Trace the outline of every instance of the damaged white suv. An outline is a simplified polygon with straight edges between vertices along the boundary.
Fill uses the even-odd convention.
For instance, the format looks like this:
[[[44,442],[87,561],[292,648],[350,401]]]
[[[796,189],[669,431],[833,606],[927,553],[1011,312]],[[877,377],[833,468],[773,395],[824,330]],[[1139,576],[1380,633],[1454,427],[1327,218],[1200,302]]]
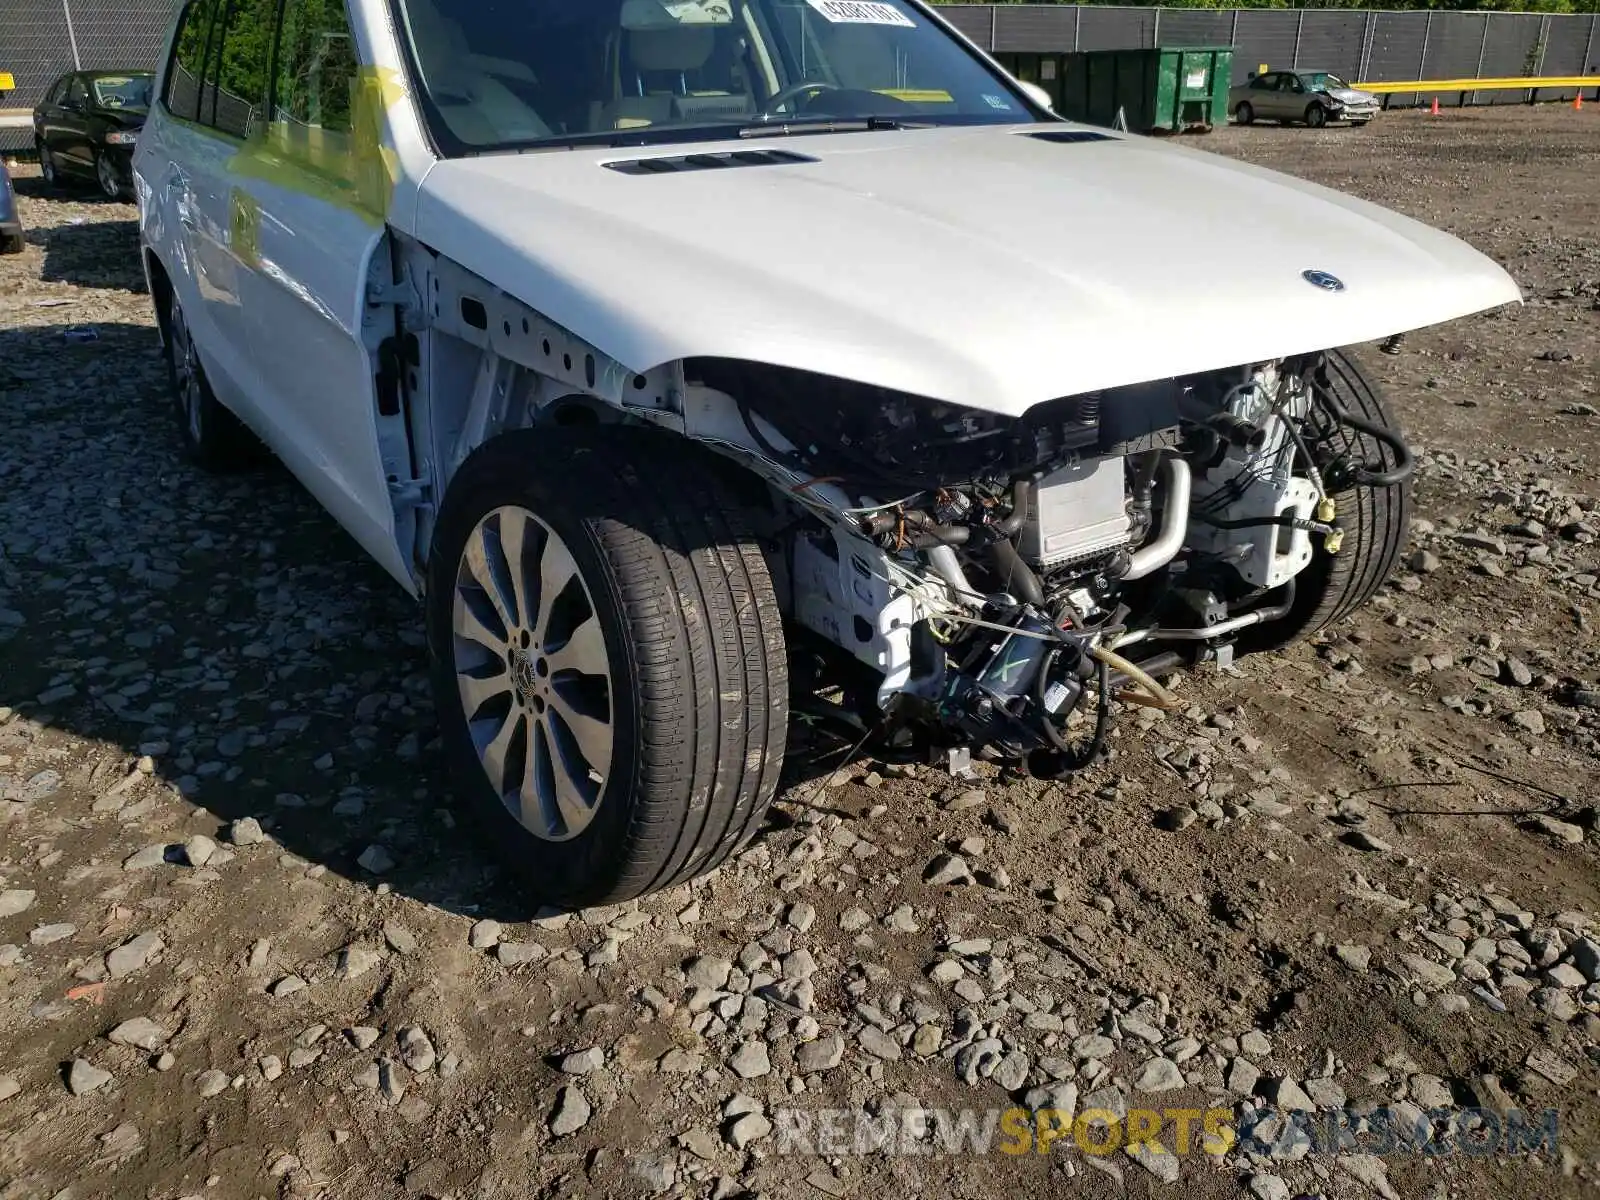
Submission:
[[[574,904],[616,900],[682,880],[723,862],[760,823],[784,758],[791,697],[892,756],[977,750],[1055,777],[1093,762],[1120,703],[1168,704],[1163,672],[1300,639],[1369,599],[1395,564],[1406,529],[1411,456],[1378,394],[1350,356],[1333,349],[1519,300],[1501,268],[1455,239],[1356,199],[1216,157],[1061,121],[919,0],[349,0],[191,0],[180,11],[135,161],[143,250],[190,456],[220,469],[262,440],[398,582],[424,599],[440,720],[462,797],[480,810],[492,840],[545,897]]]

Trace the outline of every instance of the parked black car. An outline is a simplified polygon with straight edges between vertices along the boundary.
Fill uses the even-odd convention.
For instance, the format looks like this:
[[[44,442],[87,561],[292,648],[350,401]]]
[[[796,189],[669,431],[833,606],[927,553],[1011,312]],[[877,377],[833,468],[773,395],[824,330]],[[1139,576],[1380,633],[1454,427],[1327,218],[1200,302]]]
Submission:
[[[136,137],[149,112],[154,75],[148,72],[80,71],[61,76],[33,112],[35,142],[45,183],[52,187],[74,178],[93,180],[108,198],[116,199],[132,193],[130,161]]]
[[[0,254],[19,253],[24,249],[23,231],[10,177],[4,160],[0,158]]]

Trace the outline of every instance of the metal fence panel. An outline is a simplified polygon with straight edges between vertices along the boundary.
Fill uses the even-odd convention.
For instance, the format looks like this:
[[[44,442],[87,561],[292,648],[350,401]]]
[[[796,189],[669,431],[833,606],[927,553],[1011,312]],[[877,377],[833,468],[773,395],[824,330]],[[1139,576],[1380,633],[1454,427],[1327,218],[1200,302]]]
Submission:
[[[1359,70],[1361,54],[1367,19],[1365,13],[1334,10],[1310,10],[1305,12],[1300,32],[1300,41],[1297,65],[1314,69],[1331,71],[1349,81],[1354,81]]]
[[[1590,65],[1586,58],[1595,27],[1600,24],[1600,15],[1593,15],[1586,18],[1552,19],[1548,32],[1541,74],[1556,76],[1568,76],[1586,73]],[[1539,94],[1543,97],[1571,100],[1576,94],[1575,88]]]
[[[989,5],[964,4],[941,6],[938,13],[978,46],[986,50],[993,49],[991,44],[995,18],[995,7]]]
[[[1433,14],[1421,12],[1375,12],[1364,79],[1372,81],[1420,79],[1425,50],[1428,44]],[[1391,95],[1389,103],[1396,106],[1406,106],[1419,102],[1415,93]]]
[[[1245,72],[1257,70],[1262,63],[1270,69],[1293,67],[1297,48],[1297,37],[1302,14],[1297,10],[1240,10],[1237,16],[1235,65],[1243,64]]]
[[[1163,46],[1188,45],[1193,46],[1216,45],[1226,46],[1232,44],[1233,12],[1229,10],[1163,9],[1160,14],[1159,41]]]
[[[1054,6],[1016,5],[995,7],[994,49],[998,52],[1065,52],[1075,49],[1079,15],[1077,6],[1059,5]]]
[[[1080,8],[1079,38],[1078,49],[1091,50],[1152,47],[1155,42],[1156,10],[1148,8],[1122,8],[1088,6]]]
[[[1540,35],[1543,17],[1533,14],[1505,13],[1487,13],[1488,35],[1485,43],[1481,69],[1482,77],[1488,78],[1535,75],[1541,54]],[[1476,94],[1473,103],[1522,103],[1526,98],[1524,93],[1513,91],[1497,91]]]

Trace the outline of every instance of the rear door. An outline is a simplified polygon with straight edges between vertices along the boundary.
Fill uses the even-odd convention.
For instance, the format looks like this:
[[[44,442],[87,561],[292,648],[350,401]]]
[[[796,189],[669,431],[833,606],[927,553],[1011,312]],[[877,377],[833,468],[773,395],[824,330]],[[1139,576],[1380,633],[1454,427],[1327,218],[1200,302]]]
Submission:
[[[66,91],[58,111],[54,148],[58,156],[69,169],[81,174],[92,173],[93,159],[89,131],[91,117],[89,92],[83,76],[74,75],[68,79]]]
[[[264,386],[262,418],[274,426],[273,446],[305,485],[364,547],[398,578],[408,577],[409,565],[398,558],[393,532],[393,509],[379,449],[373,356],[380,339],[393,333],[392,315],[383,329],[381,312],[366,305],[366,281],[371,257],[387,251],[384,237],[392,161],[381,142],[383,103],[375,72],[366,71],[342,0],[283,0],[270,99],[270,121],[252,134],[230,177],[230,203],[241,260],[241,299],[258,374]]]

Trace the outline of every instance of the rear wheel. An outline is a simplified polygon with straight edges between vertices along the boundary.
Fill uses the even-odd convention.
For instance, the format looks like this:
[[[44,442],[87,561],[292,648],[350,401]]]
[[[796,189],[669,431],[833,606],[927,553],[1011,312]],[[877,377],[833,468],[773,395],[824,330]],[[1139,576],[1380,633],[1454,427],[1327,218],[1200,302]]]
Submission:
[[[1255,116],[1253,106],[1248,102],[1242,102],[1235,107],[1235,117],[1238,124],[1243,125],[1249,125],[1253,123]]]
[[[477,449],[452,480],[433,537],[427,580],[427,619],[435,698],[457,788],[502,858],[539,898],[571,906],[609,903],[673,885],[719,866],[756,830],[775,790],[787,733],[787,665],[781,624],[767,566],[743,519],[741,503],[695,447],[646,431],[609,427],[512,432]]]
[[[1325,109],[1319,104],[1313,103],[1307,106],[1304,118],[1306,125],[1312,128],[1321,128],[1326,124],[1327,116]]]
[[[1336,555],[1320,550],[1295,579],[1296,593],[1290,612],[1280,620],[1244,629],[1239,638],[1241,651],[1273,650],[1306,638],[1357,610],[1374,596],[1398,564],[1407,534],[1411,509],[1411,484],[1409,478],[1387,486],[1339,485],[1333,495],[1343,539]],[[1378,388],[1347,350],[1329,351],[1313,374],[1319,388],[1350,415],[1397,437],[1404,436]],[[1384,471],[1398,466],[1398,456],[1384,441],[1347,425],[1338,425],[1318,456],[1327,454],[1352,464],[1380,464]]]
[[[247,464],[256,453],[256,444],[248,431],[229,410],[218,401],[206,377],[192,333],[181,305],[174,292],[168,297],[166,351],[170,384],[176,404],[185,456],[208,471],[223,472]]]

